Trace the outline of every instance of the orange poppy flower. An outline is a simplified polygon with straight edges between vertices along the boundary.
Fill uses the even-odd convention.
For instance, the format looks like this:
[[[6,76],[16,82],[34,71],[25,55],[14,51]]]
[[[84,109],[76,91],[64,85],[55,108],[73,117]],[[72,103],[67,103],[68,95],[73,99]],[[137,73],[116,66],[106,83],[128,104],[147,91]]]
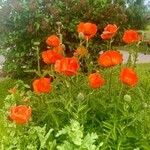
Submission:
[[[123,57],[121,53],[117,51],[113,50],[109,50],[103,53],[99,56],[98,61],[99,65],[103,66],[104,67],[110,67],[115,66],[122,63],[123,59]]]
[[[88,79],[90,87],[95,89],[98,88],[99,88],[104,85],[105,81],[99,73],[93,73],[89,75]]]
[[[60,45],[60,40],[56,35],[52,35],[48,37],[46,41],[47,45],[50,46],[56,47]]]
[[[103,33],[101,34],[101,38],[105,40],[111,39],[116,33],[118,29],[118,27],[114,24],[108,24],[104,29]]]
[[[31,116],[31,111],[32,113],[31,107],[23,105],[18,105],[20,106],[15,106],[10,109],[10,113],[9,118],[13,121],[18,124],[26,124],[29,120]]]
[[[52,90],[50,78],[39,78],[41,79],[37,79],[33,81],[33,90],[37,93],[46,93],[50,92],[51,88]]]
[[[77,59],[74,57],[70,58],[64,58],[60,60],[57,60],[54,67],[56,72],[58,72],[68,76],[76,75],[79,68],[79,64]]]
[[[64,57],[60,54],[52,50],[46,50],[48,51],[43,51],[42,54],[43,61],[47,64],[53,64],[58,60],[63,58]]]
[[[124,33],[123,37],[123,41],[127,44],[135,43],[141,40],[141,38],[137,31],[133,30],[126,30]]]
[[[131,86],[135,86],[136,85],[138,81],[138,77],[135,71],[131,68],[126,68],[122,69],[122,70],[120,74],[120,79],[123,83],[128,85]]]
[[[89,39],[93,37],[93,35],[94,37],[97,31],[97,26],[94,24],[88,22],[86,23],[81,22],[77,27],[77,31],[78,33],[82,32],[85,38],[85,39]]]
[[[63,54],[64,49],[63,48],[60,44],[59,46],[53,48],[53,52],[54,51],[59,54]]]

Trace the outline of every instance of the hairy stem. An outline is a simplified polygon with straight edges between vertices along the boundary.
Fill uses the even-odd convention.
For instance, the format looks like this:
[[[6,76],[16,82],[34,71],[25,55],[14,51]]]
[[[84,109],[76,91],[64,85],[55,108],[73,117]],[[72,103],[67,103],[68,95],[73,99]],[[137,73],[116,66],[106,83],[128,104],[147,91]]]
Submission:
[[[109,76],[110,76],[109,80],[109,84],[108,89],[109,96],[111,99],[111,92],[112,80],[113,69],[111,68],[110,67],[110,72]]]
[[[38,64],[37,68],[37,72],[40,77],[41,75],[40,60],[39,51],[39,50],[38,46],[36,49],[37,55],[37,66]]]

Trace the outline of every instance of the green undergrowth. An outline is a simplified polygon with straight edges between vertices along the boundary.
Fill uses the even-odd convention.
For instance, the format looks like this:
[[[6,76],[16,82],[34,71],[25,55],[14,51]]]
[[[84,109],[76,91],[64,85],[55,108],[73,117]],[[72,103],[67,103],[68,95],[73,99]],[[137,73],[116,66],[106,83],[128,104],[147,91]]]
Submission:
[[[15,85],[15,82],[16,80],[8,78],[4,78],[0,79],[0,107],[2,107],[5,97],[10,93],[7,91]]]
[[[99,90],[92,90],[88,87],[86,82],[87,78],[83,75],[77,78],[72,78],[72,80],[57,80],[58,83],[54,82],[57,88],[57,89],[54,88],[50,94],[46,96],[44,95],[39,96],[35,95],[31,92],[28,93],[32,98],[29,103],[33,109],[32,120],[35,124],[29,123],[30,126],[24,127],[23,131],[20,132],[18,137],[15,138],[18,143],[20,141],[16,138],[20,138],[20,136],[28,142],[33,140],[35,145],[39,142],[36,138],[35,142],[33,138],[39,136],[39,140],[48,139],[47,137],[49,133],[54,132],[51,137],[52,140],[49,146],[53,143],[55,148],[49,150],[55,150],[56,148],[60,150],[88,150],[83,148],[79,149],[79,147],[83,147],[85,145],[84,140],[90,144],[89,138],[93,141],[91,145],[96,145],[101,147],[95,150],[150,150],[150,133],[147,131],[150,131],[150,82],[149,78],[150,70],[150,64],[138,64],[136,69],[139,77],[139,82],[137,86],[132,88],[121,87],[117,79],[119,76],[114,76],[112,81],[112,89],[111,93],[107,93],[108,88],[109,87],[105,86]],[[8,93],[8,89],[14,86],[15,81],[7,78],[0,81],[1,93],[1,108],[4,101],[5,97]],[[5,111],[0,111],[0,136],[1,138],[4,134],[9,141],[7,128],[3,124],[7,122],[3,118]],[[70,119],[74,119],[78,121],[81,125],[81,130],[72,132],[69,127],[65,127],[68,123],[69,125]],[[39,130],[34,137],[30,136],[30,132],[34,132]],[[38,132],[44,129],[45,135],[43,138],[44,134],[40,133],[40,137]],[[17,101],[22,99],[19,95],[16,95]],[[14,128],[11,122],[9,122],[9,128]],[[6,103],[10,101],[8,100],[14,97],[13,96],[9,96]],[[82,133],[82,124],[84,127],[85,134]],[[46,128],[40,129],[45,125],[46,123]],[[20,90],[22,85],[20,81]],[[75,141],[79,142],[77,146]],[[19,131],[19,127],[15,127]],[[114,72],[114,75],[119,74]],[[33,126],[38,126],[37,129]],[[23,136],[22,132],[26,134]],[[40,147],[44,144],[38,145]],[[65,129],[61,130],[64,126]],[[107,74],[107,71],[103,73]],[[79,129],[76,126],[75,129]],[[73,149],[69,149],[70,146]],[[57,135],[56,137],[53,135]],[[61,135],[59,139],[59,135]],[[24,150],[24,148],[20,149]]]

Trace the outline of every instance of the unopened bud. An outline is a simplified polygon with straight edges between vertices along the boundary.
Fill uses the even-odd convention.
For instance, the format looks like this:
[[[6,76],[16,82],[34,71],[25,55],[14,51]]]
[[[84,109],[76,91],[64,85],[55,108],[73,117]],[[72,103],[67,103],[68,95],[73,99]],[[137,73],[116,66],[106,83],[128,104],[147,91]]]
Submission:
[[[84,35],[83,32],[80,32],[78,36],[79,36],[79,39],[84,39]]]
[[[65,51],[66,48],[64,44],[61,45],[64,51]]]
[[[143,107],[146,108],[148,108],[148,104],[147,103],[143,103]]]
[[[84,100],[84,94],[80,92],[77,96],[77,99],[80,100]]]
[[[62,23],[61,22],[57,22],[55,23],[59,26],[62,26]]]
[[[37,46],[41,43],[39,42],[34,42],[33,44],[36,46]]]
[[[127,94],[125,96],[124,94],[124,99],[126,102],[130,102],[131,100],[131,96]]]

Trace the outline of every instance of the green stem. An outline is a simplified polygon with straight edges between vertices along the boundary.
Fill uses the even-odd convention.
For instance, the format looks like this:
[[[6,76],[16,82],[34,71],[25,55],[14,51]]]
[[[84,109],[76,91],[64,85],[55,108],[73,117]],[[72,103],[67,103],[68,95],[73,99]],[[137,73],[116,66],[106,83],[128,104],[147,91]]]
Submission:
[[[37,60],[38,66],[37,71],[38,69],[38,75],[41,76],[40,61],[39,50],[38,46],[36,50],[37,52]]]
[[[119,101],[121,99],[123,88],[123,84],[121,84],[121,86],[119,94]]]
[[[138,56],[138,52],[136,50],[134,57],[133,65],[134,69],[136,66],[136,64]]]
[[[83,63],[85,60],[85,66],[83,67],[86,67],[88,73],[89,71],[89,65],[87,55],[84,59],[83,57]],[[86,41],[86,50],[88,50],[89,42],[87,38]]]
[[[129,54],[127,62],[127,66],[131,66],[132,60],[131,61],[132,53],[133,52],[129,51]]]
[[[58,33],[60,41],[60,44],[62,44],[62,37],[61,30],[62,24],[60,22],[58,25]]]
[[[86,49],[88,49],[89,43],[87,38],[86,41]]]
[[[113,39],[111,39],[109,43],[109,49],[111,50],[112,49],[112,45]]]
[[[136,67],[136,64],[138,56],[138,51],[140,43],[139,41],[137,45],[136,45],[134,58],[133,67]]]
[[[108,90],[109,96],[111,99],[111,92],[112,80],[113,69],[111,67],[110,69],[110,74],[109,85]]]
[[[80,39],[79,47],[80,46],[81,46],[86,42],[84,40]]]

